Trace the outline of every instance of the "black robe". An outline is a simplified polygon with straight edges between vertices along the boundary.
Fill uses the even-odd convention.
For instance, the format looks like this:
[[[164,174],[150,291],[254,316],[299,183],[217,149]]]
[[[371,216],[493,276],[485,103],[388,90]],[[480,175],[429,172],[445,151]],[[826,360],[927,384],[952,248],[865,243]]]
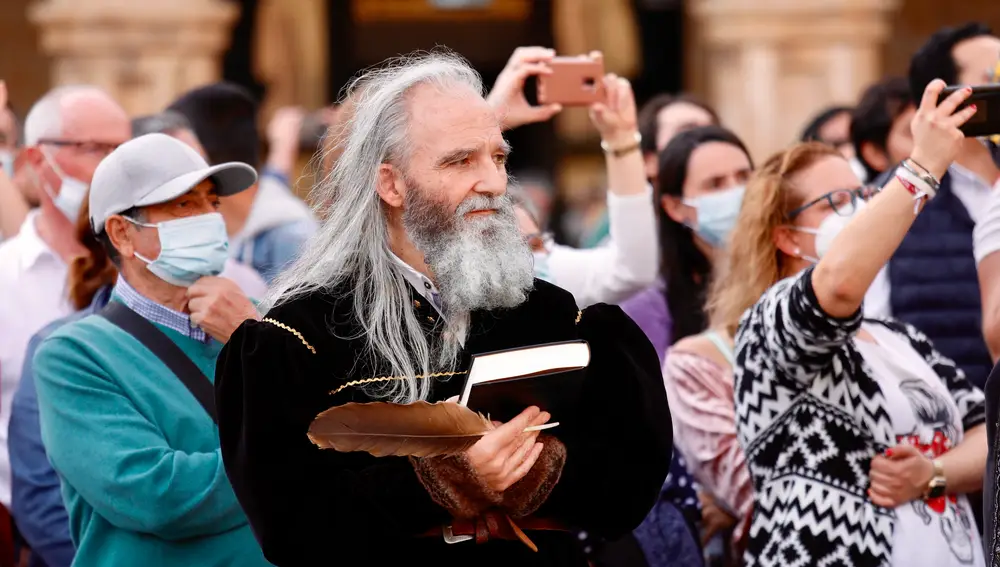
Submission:
[[[227,474],[267,559],[278,566],[352,565],[517,566],[586,566],[586,562],[574,533],[562,531],[533,531],[528,534],[540,550],[536,554],[519,541],[493,539],[480,545],[473,541],[452,544],[421,534],[450,523],[450,515],[429,496],[409,459],[320,450],[305,435],[315,415],[337,404],[371,400],[354,385],[331,396],[330,392],[351,381],[383,375],[366,364],[350,299],[335,300],[332,294],[316,293],[273,308],[264,321],[246,321],[237,330],[219,356],[215,380],[222,454]],[[594,305],[581,312],[568,292],[537,279],[527,302],[511,310],[473,313],[458,369],[468,369],[470,354],[578,338],[589,341],[592,362],[585,374],[583,407],[588,419],[550,430],[566,447],[566,460],[559,481],[535,516],[554,519],[597,536],[615,539],[633,530],[655,503],[669,468],[672,446],[671,419],[656,352],[640,329],[616,306]],[[411,288],[413,308],[428,334],[439,333],[438,313]],[[462,375],[434,381],[429,401],[443,400],[461,393]]]

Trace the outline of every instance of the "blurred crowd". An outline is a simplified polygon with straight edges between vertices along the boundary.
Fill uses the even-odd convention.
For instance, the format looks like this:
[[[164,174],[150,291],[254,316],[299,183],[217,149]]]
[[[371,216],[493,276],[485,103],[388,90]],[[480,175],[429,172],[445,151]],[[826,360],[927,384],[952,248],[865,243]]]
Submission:
[[[996,554],[994,456],[996,380],[987,382],[1000,351],[1000,156],[995,139],[962,136],[957,127],[973,116],[954,99],[937,100],[943,86],[1000,83],[1000,37],[981,23],[940,29],[913,54],[908,77],[886,77],[864,91],[854,106],[822,108],[787,149],[760,164],[708,104],[686,93],[661,93],[638,108],[627,80],[607,77],[608,100],[591,109],[591,119],[605,144],[607,190],[552,225],[557,196],[546,174],[514,171],[509,188],[521,232],[533,249],[535,276],[571,292],[579,307],[616,303],[641,328],[659,355],[674,435],[672,464],[656,505],[632,533],[620,538],[579,530],[579,545],[594,566],[893,565],[901,567],[991,565]],[[342,150],[339,134],[353,123],[350,99],[314,118],[295,108],[280,109],[264,129],[257,123],[258,101],[239,85],[223,82],[194,89],[155,115],[131,117],[105,91],[86,85],[56,87],[16,117],[0,82],[0,492],[0,565],[268,565],[224,471],[212,407],[169,376],[183,363],[212,378],[219,351],[243,320],[267,316],[260,307],[270,286],[326,221],[327,202],[306,202],[295,193],[297,164],[313,129],[326,131],[315,160],[317,184],[327,183]],[[546,48],[519,47],[486,98],[507,130],[553,118],[562,108],[529,105],[522,90],[555,54]],[[173,339],[181,354],[131,348],[120,341],[106,306],[116,298]]]

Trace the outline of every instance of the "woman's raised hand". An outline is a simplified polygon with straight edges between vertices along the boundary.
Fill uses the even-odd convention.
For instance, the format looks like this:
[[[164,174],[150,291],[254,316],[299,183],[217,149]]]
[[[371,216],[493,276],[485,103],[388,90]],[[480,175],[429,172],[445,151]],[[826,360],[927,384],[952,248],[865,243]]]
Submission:
[[[946,86],[944,81],[937,79],[927,85],[919,107],[911,125],[914,141],[914,148],[911,158],[916,164],[940,179],[957,156],[964,140],[964,135],[959,128],[975,115],[976,109],[975,105],[971,105],[957,112],[958,107],[969,97],[972,91],[970,87],[960,89],[938,104],[939,96]]]

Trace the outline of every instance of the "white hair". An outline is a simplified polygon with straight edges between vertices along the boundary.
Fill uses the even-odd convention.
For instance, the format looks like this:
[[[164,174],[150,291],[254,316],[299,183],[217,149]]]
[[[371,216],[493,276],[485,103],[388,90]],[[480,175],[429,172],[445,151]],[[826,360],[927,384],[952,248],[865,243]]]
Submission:
[[[104,90],[92,85],[67,85],[54,88],[43,95],[30,109],[25,119],[24,126],[24,146],[36,146],[41,139],[54,138],[62,136],[64,100],[67,96],[87,92],[92,92],[110,98]]]
[[[315,188],[314,202],[326,209],[318,212],[324,223],[293,264],[276,279],[264,303],[265,309],[317,291],[332,292],[345,284],[351,287],[354,314],[372,361],[384,360],[391,375],[401,379],[370,384],[368,391],[372,396],[407,403],[428,398],[430,380],[416,378],[431,373],[432,349],[411,306],[410,289],[401,276],[390,247],[389,231],[381,200],[376,190],[380,165],[384,163],[404,164],[407,157],[408,93],[418,85],[431,84],[444,89],[467,88],[483,96],[485,92],[481,77],[463,58],[451,52],[438,51],[431,53],[420,53],[393,59],[380,69],[370,70],[350,83],[344,92],[353,105],[353,112],[339,137],[341,154],[332,170]]]

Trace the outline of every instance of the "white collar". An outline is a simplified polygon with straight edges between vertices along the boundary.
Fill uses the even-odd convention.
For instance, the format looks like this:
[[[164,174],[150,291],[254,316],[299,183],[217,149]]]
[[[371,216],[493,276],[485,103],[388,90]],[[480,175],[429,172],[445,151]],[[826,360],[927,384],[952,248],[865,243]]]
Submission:
[[[973,185],[975,188],[980,189],[992,190],[994,186],[992,183],[988,183],[977,174],[966,168],[956,163],[952,163],[948,170],[958,181]]]
[[[34,209],[28,213],[15,238],[19,243],[22,250],[21,261],[21,267],[22,271],[26,271],[32,267],[43,257],[47,256],[55,259],[62,264],[64,262],[41,237],[38,233],[36,223],[40,214],[40,209]]]
[[[409,284],[417,290],[439,313],[443,315],[443,310],[440,300],[440,295],[438,289],[432,280],[408,264],[392,252],[390,252],[393,260],[399,265],[403,276]]]

